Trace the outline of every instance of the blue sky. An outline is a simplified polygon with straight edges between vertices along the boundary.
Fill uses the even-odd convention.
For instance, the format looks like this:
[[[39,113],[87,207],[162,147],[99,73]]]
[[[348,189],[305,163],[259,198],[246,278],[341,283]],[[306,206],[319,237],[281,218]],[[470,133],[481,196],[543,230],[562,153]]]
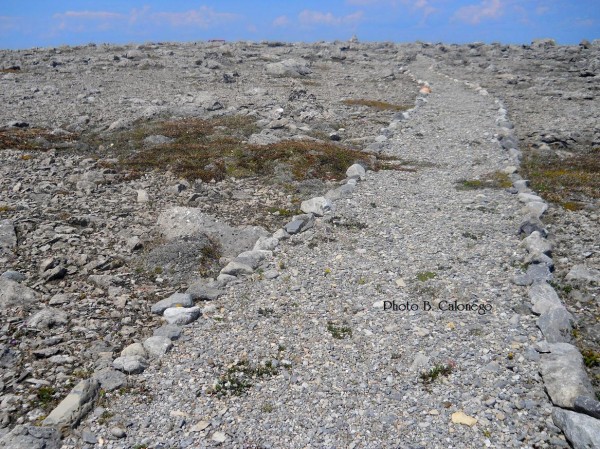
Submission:
[[[117,43],[171,41],[188,41],[212,39],[241,40],[276,40],[293,41],[346,40],[355,34],[361,41],[383,41],[406,42],[418,40],[430,42],[462,43],[476,41],[514,43],[529,43],[536,38],[552,37],[562,44],[578,44],[583,38],[591,40],[600,38],[600,0],[343,0],[265,1],[237,0],[205,1],[110,0],[106,1],[80,0],[0,0],[0,48],[20,48],[99,43]]]

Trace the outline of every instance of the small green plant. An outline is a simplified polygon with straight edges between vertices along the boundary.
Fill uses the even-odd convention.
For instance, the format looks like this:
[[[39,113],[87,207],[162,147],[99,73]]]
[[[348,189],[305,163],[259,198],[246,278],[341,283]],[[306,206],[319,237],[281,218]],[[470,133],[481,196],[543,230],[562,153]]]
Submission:
[[[280,260],[278,264],[278,266],[280,270],[284,270],[286,267],[286,265],[284,261],[282,260]]]
[[[359,286],[360,285],[364,285],[368,282],[367,281],[364,277],[360,277],[362,278],[359,278],[357,282]]]
[[[456,188],[459,190],[476,190],[489,188],[496,189],[504,189],[512,187],[512,183],[508,174],[497,171],[496,172],[485,174],[481,178],[468,180],[463,179],[458,181]]]
[[[591,368],[598,366],[600,366],[600,353],[591,349],[585,349],[581,351],[583,358],[584,363],[586,367]]]
[[[347,338],[352,337],[352,329],[345,323],[340,325],[335,323],[331,321],[327,321],[327,330],[329,331],[333,338],[338,339],[343,339]]]
[[[419,272],[417,275],[417,279],[422,282],[433,279],[437,276],[436,273],[429,271],[425,271],[427,272]]]
[[[40,405],[42,408],[46,408],[54,402],[54,395],[56,391],[53,387],[49,386],[43,386],[38,389],[36,394]]]
[[[326,267],[324,270],[324,275],[326,276],[331,274],[332,270],[330,268]]]
[[[491,433],[488,429],[482,431],[484,436],[487,438],[490,438],[491,437]]]
[[[451,361],[446,364],[437,364],[433,367],[426,371],[422,371],[419,376],[420,380],[426,385],[431,384],[441,376],[449,376],[452,372],[455,366],[454,362]]]
[[[143,443],[139,444],[137,444],[133,446],[133,449],[148,449],[148,445]]]
[[[267,361],[262,365],[252,365],[246,360],[242,360],[235,363],[228,368],[225,373],[221,375],[219,379],[210,392],[220,397],[230,395],[240,396],[245,393],[248,389],[252,387],[252,382],[257,379],[271,377],[279,373],[278,369],[273,365],[271,361]]]
[[[114,417],[114,413],[107,410],[106,411],[105,409],[98,419],[98,424],[102,425],[107,424],[112,417]]]
[[[274,407],[272,403],[267,402],[263,404],[261,408],[261,411],[265,413],[270,413],[274,411]]]
[[[301,214],[302,212],[298,210],[287,209],[283,208],[271,207],[269,209],[268,207],[268,212],[272,214],[278,215],[282,217],[292,217],[292,216]]]

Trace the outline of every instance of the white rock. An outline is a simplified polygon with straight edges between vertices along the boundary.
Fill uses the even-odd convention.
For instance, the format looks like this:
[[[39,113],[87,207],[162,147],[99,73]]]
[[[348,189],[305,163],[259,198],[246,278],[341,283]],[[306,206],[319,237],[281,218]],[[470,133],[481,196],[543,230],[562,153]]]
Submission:
[[[346,176],[349,178],[358,178],[362,180],[366,178],[366,172],[363,166],[359,164],[354,164],[348,168],[346,172]]]
[[[201,312],[200,308],[197,306],[189,308],[180,308],[182,307],[169,308],[165,310],[163,316],[166,321],[170,324],[179,324],[183,325],[188,324],[196,320],[200,316]]]
[[[332,212],[333,206],[331,202],[327,199],[323,197],[317,197],[301,202],[301,210],[306,213],[311,213],[317,216],[322,216],[328,213]]]

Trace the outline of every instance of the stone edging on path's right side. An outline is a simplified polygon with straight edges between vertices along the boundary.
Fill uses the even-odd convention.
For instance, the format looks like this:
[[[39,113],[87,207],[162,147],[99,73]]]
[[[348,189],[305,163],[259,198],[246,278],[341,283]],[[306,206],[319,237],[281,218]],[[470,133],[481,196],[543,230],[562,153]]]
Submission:
[[[574,316],[565,308],[550,282],[554,268],[552,257],[552,246],[542,220],[548,206],[544,200],[529,188],[529,181],[522,178],[518,173],[522,155],[514,131],[514,126],[509,119],[507,110],[500,99],[495,99],[495,103],[499,106],[497,122],[500,129],[497,138],[500,145],[508,153],[512,165],[505,168],[505,172],[509,173],[513,186],[513,192],[524,205],[522,210],[523,218],[517,234],[525,236],[521,244],[527,251],[526,263],[527,267],[525,274],[513,277],[512,282],[517,285],[529,287],[528,294],[531,312],[538,316],[537,325],[545,340],[537,344],[536,349],[540,356],[540,374],[543,380],[545,389],[554,407],[552,415],[554,424],[561,429],[574,448],[600,448],[600,404],[595,395],[594,390],[585,370],[583,358],[577,347],[572,344]],[[487,91],[479,86],[463,80],[466,86],[475,90],[485,96],[489,95]],[[457,82],[461,81],[444,75],[448,79]]]

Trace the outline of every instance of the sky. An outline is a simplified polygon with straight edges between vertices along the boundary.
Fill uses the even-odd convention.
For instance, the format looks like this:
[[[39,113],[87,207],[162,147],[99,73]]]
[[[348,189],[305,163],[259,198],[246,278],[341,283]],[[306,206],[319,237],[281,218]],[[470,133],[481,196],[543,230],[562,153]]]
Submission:
[[[161,1],[155,0],[55,0],[0,0],[0,48],[18,49],[34,47],[55,47],[63,45],[82,45],[90,43],[135,43],[224,39],[228,41],[270,41],[305,42],[347,40],[356,35],[360,41],[423,42],[464,43],[479,41],[526,44],[537,38],[553,38],[560,44],[577,44],[583,39],[593,40],[600,38],[600,0],[302,0],[257,0],[186,1],[178,0]]]

